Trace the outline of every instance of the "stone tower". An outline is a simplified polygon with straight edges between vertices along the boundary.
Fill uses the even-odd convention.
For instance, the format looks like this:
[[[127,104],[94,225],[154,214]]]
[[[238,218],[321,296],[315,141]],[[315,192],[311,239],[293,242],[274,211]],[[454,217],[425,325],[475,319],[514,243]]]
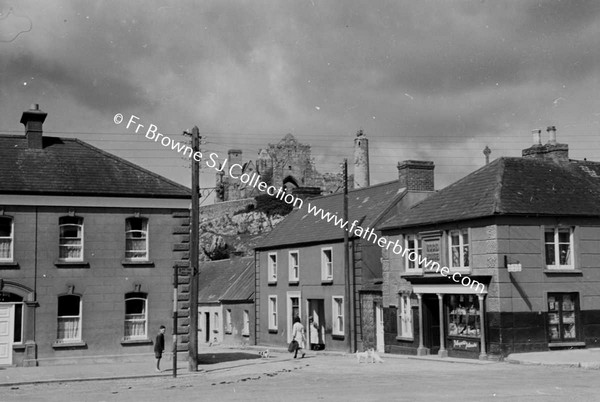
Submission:
[[[368,141],[362,130],[359,130],[354,141],[354,188],[356,189],[368,187],[370,185],[369,164]]]

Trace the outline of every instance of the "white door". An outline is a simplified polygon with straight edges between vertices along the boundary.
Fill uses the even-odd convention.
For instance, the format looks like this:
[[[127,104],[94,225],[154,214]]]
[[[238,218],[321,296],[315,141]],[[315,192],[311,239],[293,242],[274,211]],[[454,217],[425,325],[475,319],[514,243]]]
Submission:
[[[11,365],[12,363],[13,324],[14,304],[0,304],[0,365]]]
[[[385,348],[384,345],[384,334],[383,315],[383,311],[382,304],[376,304],[376,309],[375,313],[376,317],[376,351],[379,353],[384,353]]]

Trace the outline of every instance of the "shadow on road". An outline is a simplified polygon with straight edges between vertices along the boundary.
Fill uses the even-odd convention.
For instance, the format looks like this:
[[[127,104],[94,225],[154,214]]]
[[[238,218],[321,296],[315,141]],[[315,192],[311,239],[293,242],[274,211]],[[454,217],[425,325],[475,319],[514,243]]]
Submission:
[[[213,364],[232,361],[243,360],[260,359],[261,357],[257,354],[235,352],[233,353],[210,353],[198,354],[198,365],[207,364]]]

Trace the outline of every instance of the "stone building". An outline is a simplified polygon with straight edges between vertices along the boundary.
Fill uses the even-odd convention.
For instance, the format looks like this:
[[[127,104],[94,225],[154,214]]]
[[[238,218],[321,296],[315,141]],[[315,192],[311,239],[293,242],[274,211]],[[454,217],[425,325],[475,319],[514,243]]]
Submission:
[[[277,188],[281,187],[292,193],[332,194],[342,189],[343,179],[339,173],[319,173],[314,166],[310,145],[300,143],[292,134],[288,134],[276,144],[269,144],[268,147],[260,150],[256,160],[243,162],[241,149],[229,149],[228,154],[228,164],[234,169],[231,173],[238,178],[241,173],[251,174],[254,172],[260,175],[262,181]],[[260,193],[256,188],[244,185],[239,179],[228,176],[229,169],[216,173],[216,193],[215,202],[231,201],[241,199],[254,197]],[[357,133],[354,156],[355,176],[358,175],[359,179],[354,183],[361,188],[369,186],[368,151],[368,141],[362,130]],[[349,179],[349,183],[353,182],[352,175]]]

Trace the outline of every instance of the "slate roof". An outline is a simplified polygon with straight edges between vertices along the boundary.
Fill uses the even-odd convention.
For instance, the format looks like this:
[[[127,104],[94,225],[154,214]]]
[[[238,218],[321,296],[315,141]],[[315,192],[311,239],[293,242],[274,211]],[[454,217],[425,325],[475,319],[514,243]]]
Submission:
[[[308,211],[308,205],[316,206],[327,212],[334,214],[339,218],[343,218],[343,193],[338,193],[331,195],[313,198],[304,201],[302,208],[294,211],[281,222],[258,244],[257,249],[264,249],[296,244],[334,241],[343,239],[344,231],[332,221],[323,220],[321,215],[316,216]],[[358,220],[363,228],[373,228],[377,221],[396,201],[406,194],[405,188],[400,188],[400,181],[392,181],[348,192],[348,222]]]
[[[254,294],[254,257],[241,257],[237,258],[214,261],[204,262],[200,264],[200,268],[198,300],[199,303],[217,303],[222,300],[233,301],[252,301]]]
[[[481,168],[420,202],[401,215],[397,215],[382,223],[378,228],[385,229],[439,223],[499,215],[560,216],[574,215],[583,216],[600,216],[600,164],[595,162],[581,161],[572,161],[560,164],[547,160],[532,158],[502,157]]]
[[[43,149],[28,149],[26,136],[8,135],[0,135],[0,194],[91,196],[161,198],[191,198],[191,193],[188,188],[99,149],[77,139],[43,136]]]

